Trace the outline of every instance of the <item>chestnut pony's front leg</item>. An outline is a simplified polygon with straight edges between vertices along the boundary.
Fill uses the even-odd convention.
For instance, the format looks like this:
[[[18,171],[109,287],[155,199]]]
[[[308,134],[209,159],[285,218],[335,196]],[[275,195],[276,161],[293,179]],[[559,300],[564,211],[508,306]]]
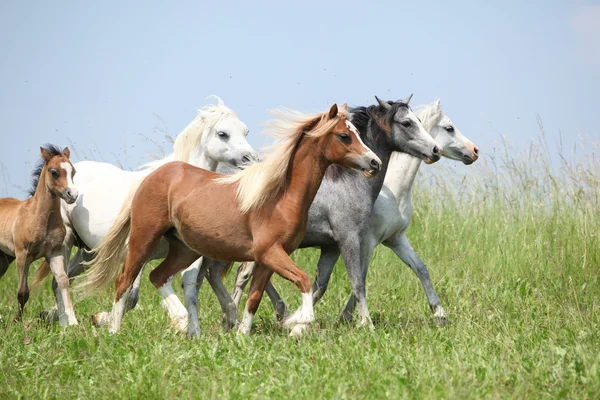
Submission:
[[[264,267],[268,267],[271,271],[275,272],[284,278],[294,283],[302,291],[302,307],[284,321],[284,326],[291,328],[293,336],[301,335],[302,331],[311,323],[314,321],[314,316],[312,294],[312,282],[308,275],[294,263],[285,250],[281,246],[275,245],[260,254],[255,254],[257,262],[249,296],[244,314],[244,319],[239,329],[244,333],[250,332],[247,321],[251,322],[262,297],[262,294],[272,274],[264,270]],[[261,264],[260,269],[257,264]]]

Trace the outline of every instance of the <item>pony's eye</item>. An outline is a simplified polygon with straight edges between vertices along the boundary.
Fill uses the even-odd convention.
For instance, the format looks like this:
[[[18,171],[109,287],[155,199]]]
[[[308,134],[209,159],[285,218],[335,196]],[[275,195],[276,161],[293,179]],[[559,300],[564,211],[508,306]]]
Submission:
[[[401,125],[406,128],[408,128],[412,126],[412,121],[408,120],[403,120],[402,122],[401,120]]]
[[[51,174],[51,175],[53,179],[58,179],[60,177],[60,173],[56,169],[52,169],[50,170]]]
[[[336,134],[337,138],[343,143],[347,145],[351,143],[352,141],[350,137],[347,133],[343,132],[339,133]]]
[[[446,131],[451,133],[454,132],[454,127],[452,126],[448,126],[444,128]]]
[[[229,135],[225,132],[219,131],[217,135],[223,139],[225,139],[229,137]]]

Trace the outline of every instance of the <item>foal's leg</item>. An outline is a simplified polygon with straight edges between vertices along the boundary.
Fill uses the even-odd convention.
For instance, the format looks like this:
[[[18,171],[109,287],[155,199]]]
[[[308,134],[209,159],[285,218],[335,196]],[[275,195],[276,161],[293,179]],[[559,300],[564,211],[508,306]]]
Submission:
[[[15,320],[19,323],[22,319],[23,313],[26,302],[27,303],[29,296],[29,289],[27,281],[28,276],[28,272],[31,261],[28,256],[25,252],[18,252],[16,255],[16,262],[18,274],[18,298],[19,308],[16,315]]]
[[[57,301],[59,324],[64,327],[78,324],[69,293],[69,279],[65,271],[65,259],[64,252],[67,251],[64,247],[60,253],[47,258],[51,270],[57,283],[55,295]]]
[[[0,251],[0,279],[5,274],[8,269],[9,266],[15,258],[16,257],[10,256]]]
[[[386,240],[383,244],[391,249],[397,254],[400,259],[410,267],[420,280],[426,294],[430,308],[434,315],[434,319],[438,325],[442,326],[446,325],[447,321],[446,313],[441,304],[441,302],[431,282],[429,273],[427,267],[420,259],[410,244],[405,234],[401,233]]]
[[[319,301],[326,291],[328,286],[329,281],[336,262],[340,255],[340,249],[336,246],[329,247],[321,247],[321,254],[318,263],[315,281],[313,285],[313,300],[315,303]]]
[[[90,261],[93,255],[89,255],[79,247],[74,257],[70,259],[68,266],[68,270],[67,274],[70,282],[76,277],[85,271],[84,265],[81,263],[84,261]],[[49,309],[41,311],[39,316],[41,320],[43,320],[48,323],[59,322],[59,316],[58,305],[61,301],[61,296],[56,278],[53,278],[52,285],[52,289],[55,296],[55,305]]]
[[[168,311],[171,317],[173,326],[178,330],[183,332],[187,331],[188,318],[187,311],[173,290],[171,282],[173,278],[176,274],[189,266],[199,258],[199,254],[189,248],[179,240],[169,238],[169,251],[167,256],[160,265],[150,273],[150,279],[154,286],[157,288],[163,299],[163,304]],[[180,317],[173,318],[182,309],[186,313]]]

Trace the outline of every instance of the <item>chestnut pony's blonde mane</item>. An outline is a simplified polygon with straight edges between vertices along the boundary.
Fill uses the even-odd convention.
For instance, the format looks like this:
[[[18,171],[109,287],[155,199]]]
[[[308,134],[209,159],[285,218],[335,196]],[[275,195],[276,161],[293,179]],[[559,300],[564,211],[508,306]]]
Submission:
[[[267,134],[277,139],[269,153],[262,162],[253,165],[233,175],[217,178],[216,181],[223,184],[229,184],[238,183],[237,196],[240,212],[245,213],[264,204],[274,197],[283,188],[290,162],[298,144],[303,135],[310,137],[321,137],[333,130],[339,121],[350,118],[348,112],[343,108],[339,108],[336,117],[328,119],[328,112],[315,114],[304,114],[294,110],[284,108],[270,111],[277,118],[268,122],[266,129]]]

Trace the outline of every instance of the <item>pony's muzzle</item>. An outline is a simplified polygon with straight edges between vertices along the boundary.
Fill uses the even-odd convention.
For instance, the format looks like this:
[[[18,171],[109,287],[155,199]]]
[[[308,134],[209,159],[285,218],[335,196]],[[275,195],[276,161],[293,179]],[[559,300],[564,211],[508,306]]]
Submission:
[[[380,172],[382,164],[381,160],[373,153],[362,156],[365,158],[366,164],[368,164],[368,168],[362,168],[362,171],[365,176],[369,178],[373,178]]]
[[[62,198],[69,204],[74,204],[77,199],[79,195],[77,189],[68,188],[63,191],[63,194]]]

